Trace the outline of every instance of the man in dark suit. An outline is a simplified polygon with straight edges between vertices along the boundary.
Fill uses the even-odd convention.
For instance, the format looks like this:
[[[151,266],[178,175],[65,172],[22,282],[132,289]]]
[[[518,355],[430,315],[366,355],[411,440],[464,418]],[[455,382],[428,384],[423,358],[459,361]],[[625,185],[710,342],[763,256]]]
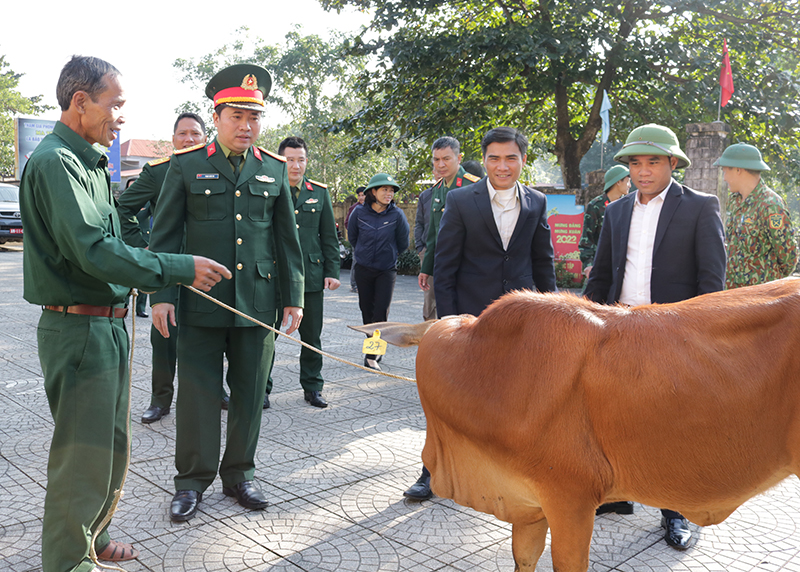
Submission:
[[[607,207],[591,274],[586,286],[585,296],[593,301],[610,304],[618,302],[631,306],[654,303],[671,303],[723,289],[726,263],[724,236],[717,197],[697,192],[676,182],[672,177],[672,170],[689,166],[690,161],[681,150],[676,135],[666,127],[650,124],[634,129],[615,159],[629,165],[631,181],[638,189]],[[677,512],[662,508],[662,525],[666,530],[665,538],[668,544],[678,549],[687,549],[691,536],[687,521]],[[631,503],[621,502],[601,506],[597,513],[612,512],[629,515],[634,511]]]

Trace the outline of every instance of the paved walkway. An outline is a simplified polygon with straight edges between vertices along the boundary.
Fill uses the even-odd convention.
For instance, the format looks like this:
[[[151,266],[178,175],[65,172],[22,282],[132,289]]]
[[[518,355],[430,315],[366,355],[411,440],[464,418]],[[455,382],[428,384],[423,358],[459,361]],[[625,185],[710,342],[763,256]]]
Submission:
[[[149,402],[150,382],[149,318],[136,321],[133,381],[133,458],[125,494],[111,528],[113,538],[135,543],[141,553],[139,560],[124,566],[127,571],[331,571],[344,572],[439,571],[513,571],[509,525],[441,498],[414,504],[403,499],[402,493],[418,476],[425,423],[414,384],[379,376],[326,360],[324,395],[332,405],[323,411],[305,405],[298,381],[298,346],[279,341],[272,407],[264,414],[258,456],[257,479],[272,504],[265,511],[247,512],[222,494],[219,479],[207,493],[196,517],[188,523],[170,523],[167,509],[173,493],[175,413],[147,427],[137,421]],[[40,310],[22,300],[22,254],[19,245],[0,246],[0,571],[41,571],[40,544],[48,449],[52,428],[37,355],[36,324]],[[747,503],[721,525],[697,530],[698,543],[683,554],[668,547],[661,539],[658,510],[637,505],[635,516],[605,515],[596,519],[590,567],[592,571],[800,571],[800,483],[794,476],[767,493]],[[349,292],[347,271],[343,272],[343,288],[326,296],[325,349],[337,355],[359,361],[362,336],[344,326],[361,323],[356,294]],[[413,277],[399,277],[389,318],[399,321],[421,322],[422,297]],[[415,350],[391,348],[382,363],[386,371],[413,377]],[[538,570],[552,570],[548,548]]]

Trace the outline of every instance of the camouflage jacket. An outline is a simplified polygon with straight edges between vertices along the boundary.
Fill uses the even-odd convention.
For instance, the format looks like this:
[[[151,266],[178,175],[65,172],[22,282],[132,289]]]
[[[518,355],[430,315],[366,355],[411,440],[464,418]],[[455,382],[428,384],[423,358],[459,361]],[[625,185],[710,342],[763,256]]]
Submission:
[[[585,209],[582,235],[579,244],[580,259],[582,263],[582,270],[591,265],[595,255],[604,217],[605,210],[610,201],[605,192],[590,201]]]
[[[731,193],[729,198],[726,227],[726,236],[728,251],[726,274],[726,289],[759,284],[789,276],[794,270],[798,259],[797,246],[789,215],[781,198],[761,182],[755,188],[744,200],[740,193]]]

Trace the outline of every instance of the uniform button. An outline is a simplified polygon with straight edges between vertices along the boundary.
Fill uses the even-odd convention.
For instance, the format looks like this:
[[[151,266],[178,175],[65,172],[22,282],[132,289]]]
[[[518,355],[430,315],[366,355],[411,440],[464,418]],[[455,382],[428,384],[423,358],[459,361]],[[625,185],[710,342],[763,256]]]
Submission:
[[[294,212],[295,215],[299,214],[299,212],[300,211],[296,210]]]
[[[243,243],[243,240],[240,238],[237,239],[237,244],[240,245]]]
[[[208,189],[205,190],[205,195],[210,195],[211,193],[212,192]]]
[[[235,193],[236,198],[237,197],[241,196],[241,191],[237,190]]]
[[[236,217],[237,220],[242,220],[242,218],[241,214],[237,214]]]
[[[269,195],[268,191],[264,191],[264,196],[269,196]]]
[[[298,223],[296,226],[299,230],[300,226]]]
[[[268,273],[268,279],[271,279],[271,273]]]
[[[237,267],[238,270],[242,270],[243,268],[243,264],[238,262]]]

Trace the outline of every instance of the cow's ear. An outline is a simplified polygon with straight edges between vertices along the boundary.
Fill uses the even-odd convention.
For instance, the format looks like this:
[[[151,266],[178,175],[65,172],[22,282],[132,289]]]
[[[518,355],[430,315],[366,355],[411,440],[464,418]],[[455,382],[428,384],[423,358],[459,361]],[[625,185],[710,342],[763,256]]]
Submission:
[[[418,345],[420,341],[429,328],[439,320],[430,320],[425,322],[414,325],[391,322],[382,322],[359,326],[347,326],[350,328],[370,336],[378,329],[380,332],[380,338],[393,345],[400,347],[408,347]]]

